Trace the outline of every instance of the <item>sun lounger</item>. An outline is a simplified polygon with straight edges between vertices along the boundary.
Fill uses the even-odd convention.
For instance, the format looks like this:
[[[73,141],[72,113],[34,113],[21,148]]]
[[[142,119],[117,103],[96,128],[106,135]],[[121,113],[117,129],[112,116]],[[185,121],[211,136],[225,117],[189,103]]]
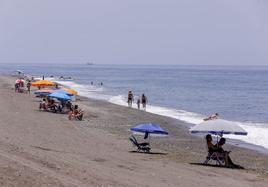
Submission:
[[[128,139],[132,142],[133,146],[135,146],[137,148],[137,152],[141,152],[141,151],[149,153],[147,152],[150,152],[151,147],[150,149],[149,144],[149,143],[144,142],[146,143],[138,143],[138,142],[134,136],[133,135]]]

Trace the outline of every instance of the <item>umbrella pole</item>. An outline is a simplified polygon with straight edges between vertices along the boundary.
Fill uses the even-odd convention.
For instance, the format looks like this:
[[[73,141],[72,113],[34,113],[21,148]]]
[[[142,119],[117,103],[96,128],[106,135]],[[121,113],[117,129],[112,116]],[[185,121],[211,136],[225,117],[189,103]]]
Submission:
[[[219,135],[217,133],[217,144],[216,144],[218,148],[218,139]]]

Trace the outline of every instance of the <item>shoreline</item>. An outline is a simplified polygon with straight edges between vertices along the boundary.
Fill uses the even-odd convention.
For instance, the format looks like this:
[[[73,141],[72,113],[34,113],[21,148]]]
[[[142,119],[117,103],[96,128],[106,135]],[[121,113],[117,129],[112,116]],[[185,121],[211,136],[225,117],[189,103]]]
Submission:
[[[245,148],[251,150],[260,152],[260,153],[268,155],[268,149],[262,146],[246,142],[242,140],[226,138],[228,143],[228,144],[242,148]],[[154,113],[149,111],[139,110],[137,108],[133,107],[133,109],[131,106],[131,109],[141,111],[139,112],[144,112],[149,113],[155,115],[161,116],[167,118],[177,121],[178,124],[184,126],[188,131],[190,128],[196,124],[189,123],[176,118],[159,114]],[[78,92],[77,98],[79,98],[83,100],[89,100],[105,102],[110,104],[114,104],[114,105],[126,108],[130,108],[127,106],[125,106],[118,104],[105,100],[83,96],[80,96]],[[204,138],[205,134],[203,135],[192,135],[190,136]],[[188,133],[190,134],[189,130]],[[56,80],[55,82],[57,82]]]
[[[177,120],[181,123],[186,124],[187,128],[199,123],[196,121],[199,121],[203,118],[199,118],[202,116],[198,116],[202,114],[198,114],[192,113],[196,115],[197,115],[195,121],[192,121],[195,123],[192,123],[186,120],[180,119],[180,117],[176,117],[174,112],[176,112],[176,109],[172,108],[160,107],[162,106],[149,105],[147,111],[144,112],[146,112],[162,116],[170,118]],[[253,150],[258,151],[262,153],[268,154],[268,148],[263,146],[261,142],[261,144],[256,144],[252,143],[249,141],[251,137],[246,141],[245,141],[239,137],[236,139],[232,139],[227,137],[228,141],[229,140],[232,145],[236,145],[241,147],[246,148]],[[128,108],[128,106],[123,104],[121,100],[119,103],[114,101],[115,100],[96,98],[92,97],[83,95],[79,97],[83,97],[87,99],[90,99],[102,101],[118,105],[119,106],[120,106]],[[244,122],[235,122],[233,123],[238,123],[244,126],[243,128],[246,128]],[[64,81],[59,80],[59,83],[64,83]],[[137,109],[135,103],[133,109]],[[68,84],[63,84],[63,86],[68,86]],[[158,108],[159,111],[158,111],[154,108]],[[164,114],[161,114],[161,111],[164,112]],[[51,80],[57,82],[58,80]],[[258,138],[254,136],[253,138]],[[78,83],[72,82],[76,84]],[[263,129],[266,130],[266,129],[267,128]],[[116,97],[118,96],[113,96]],[[250,132],[252,131],[247,131]]]
[[[198,166],[194,164],[203,162],[207,154],[204,140],[189,134],[186,123],[174,119],[120,106],[104,101],[90,99],[79,96],[76,102],[85,112],[84,121],[69,121],[66,115],[38,111],[39,99],[33,95],[14,93],[13,84],[14,78],[0,75],[0,90],[2,94],[0,101],[0,152],[0,166],[8,165],[9,171],[4,167],[0,167],[0,176],[4,179],[1,184],[8,184],[12,179],[11,184],[19,184],[16,186],[46,186],[50,184],[54,186],[161,186],[208,186],[216,183],[223,187],[228,184],[232,186],[266,186],[268,182],[268,156],[251,150],[230,145],[226,145],[226,150],[232,150],[231,157],[235,162],[245,167],[245,170]],[[129,128],[135,124],[147,121],[151,121],[161,124],[161,126],[169,131],[169,136],[161,138],[151,137],[152,154],[140,154],[133,152],[133,148],[128,139],[130,135]],[[19,170],[20,177],[16,176]],[[35,178],[29,176],[36,176]]]
[[[256,151],[262,154],[268,155],[268,149],[262,146],[246,142],[242,140],[226,138],[227,140],[227,144],[238,147],[248,149],[254,151]],[[174,122],[181,126],[185,127],[185,130],[188,131],[188,135],[189,134],[194,137],[198,137],[204,139],[202,138],[206,135],[194,135],[189,132],[190,126],[191,127],[195,125],[195,124],[183,121],[179,119],[169,116],[159,114],[155,113],[149,111],[139,110],[135,107],[130,107],[130,109],[134,110],[138,110],[138,111],[147,113],[171,119],[176,121]],[[77,94],[76,99],[82,101],[80,100],[87,101],[85,100],[100,101],[109,104],[113,104],[120,107],[129,108],[126,104],[126,106],[109,101],[102,99],[88,97],[79,95],[79,92],[78,95]],[[65,85],[61,84],[62,80],[59,81],[61,82],[57,82],[57,80],[54,80],[55,83],[56,81],[59,85],[63,86]],[[4,75],[8,77],[10,76],[8,75]]]
[[[242,147],[246,147],[253,150],[260,151],[264,153],[268,152],[268,148],[266,144],[268,141],[266,134],[268,133],[268,129],[264,125],[262,128],[261,123],[254,122],[230,121],[236,123],[246,130],[249,133],[247,137],[243,137],[237,136],[232,139],[228,138],[232,141],[237,140],[238,143],[233,144],[243,144]],[[168,117],[174,118],[184,122],[190,125],[193,124],[197,124],[201,122],[204,117],[203,115],[196,113],[189,112],[182,110],[178,110],[174,108],[169,108],[164,106],[148,105],[148,112],[161,115]],[[53,81],[59,82],[66,86],[71,86],[72,88],[76,87],[80,94],[81,93],[83,97],[100,100],[116,104],[121,106],[125,106],[124,104],[125,99],[123,99],[124,95],[118,95],[112,96],[108,94],[107,95],[103,94],[95,94],[94,90],[100,87],[92,88],[93,92],[90,92],[91,88],[86,87],[91,85],[78,84],[74,81],[67,81],[65,84],[65,81],[59,80],[55,77],[47,77]],[[263,137],[264,139],[262,140],[258,137]],[[41,77],[38,74],[37,77]],[[80,86],[83,87],[80,90]],[[134,103],[134,109],[136,106]],[[261,133],[254,133],[259,132]],[[265,125],[267,124],[262,124]],[[227,137],[229,136],[224,136]]]
[[[117,108],[121,108],[123,110],[128,110],[142,114],[144,116],[154,116],[157,118],[159,118],[164,121],[161,125],[167,129],[172,129],[169,131],[180,131],[181,134],[179,135],[193,140],[198,142],[202,142],[203,146],[205,145],[204,136],[196,135],[192,135],[189,131],[189,127],[194,124],[189,123],[170,117],[153,113],[124,106],[109,102],[105,100],[102,100],[80,96],[79,95],[78,100],[82,106],[87,108],[90,102],[91,103],[100,103],[103,105],[109,105]],[[248,143],[240,140],[227,138],[227,142],[226,144],[227,150],[229,149],[234,150],[238,149],[243,151],[248,152],[255,154],[256,153],[262,155],[266,157],[268,156],[268,149],[264,148],[264,147]],[[134,123],[130,125],[127,125],[127,128],[121,129],[120,133],[113,132],[115,131],[109,131],[120,136],[120,137],[128,138],[131,133],[131,132],[129,128],[138,123]],[[169,149],[165,149],[165,146],[158,144],[159,148],[165,151],[172,151]],[[160,141],[162,139],[168,139],[168,137],[167,137],[156,140],[156,141]],[[146,120],[148,121],[141,121],[143,122],[147,122],[151,120]],[[122,134],[127,133],[128,135],[124,135]],[[176,133],[172,135],[174,136],[175,135],[176,137]],[[188,149],[190,148],[185,148]]]

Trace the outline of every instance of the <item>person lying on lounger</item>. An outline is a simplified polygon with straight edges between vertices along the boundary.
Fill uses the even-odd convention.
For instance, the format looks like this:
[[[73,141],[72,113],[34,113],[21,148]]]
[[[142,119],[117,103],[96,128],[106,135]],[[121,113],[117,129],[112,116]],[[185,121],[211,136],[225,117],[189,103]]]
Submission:
[[[217,113],[215,113],[215,114],[203,119],[205,121],[214,120],[219,118],[219,114]]]

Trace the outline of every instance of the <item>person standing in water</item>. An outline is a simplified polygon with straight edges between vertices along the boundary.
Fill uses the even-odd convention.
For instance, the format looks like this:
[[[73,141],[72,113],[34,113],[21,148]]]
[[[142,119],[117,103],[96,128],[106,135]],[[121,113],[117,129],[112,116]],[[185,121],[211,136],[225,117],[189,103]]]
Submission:
[[[141,99],[142,105],[144,110],[146,110],[146,106],[148,101],[147,98],[143,92]]]
[[[133,94],[131,90],[128,92],[128,100],[127,100],[129,108],[130,107],[132,107],[132,103],[134,100]]]
[[[140,108],[140,104],[141,102],[139,97],[137,100],[137,106],[139,110]]]

